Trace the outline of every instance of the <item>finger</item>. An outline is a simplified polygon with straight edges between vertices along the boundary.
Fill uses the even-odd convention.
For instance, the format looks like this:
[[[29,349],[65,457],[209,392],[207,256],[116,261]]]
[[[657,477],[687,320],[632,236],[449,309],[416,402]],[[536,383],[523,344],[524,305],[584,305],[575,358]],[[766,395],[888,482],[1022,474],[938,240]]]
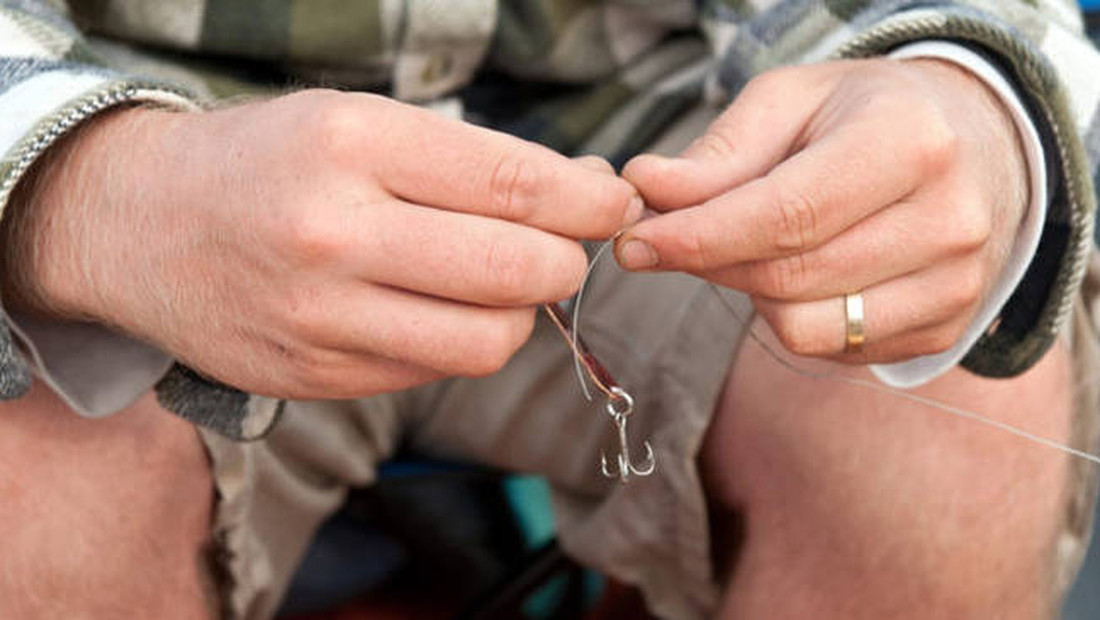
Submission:
[[[316,347],[340,350],[350,353],[374,355],[432,370],[447,375],[482,376],[499,370],[530,335],[534,320],[534,308],[492,308],[454,302],[382,286],[364,285],[348,288],[338,293],[330,291],[321,294],[322,301],[300,311],[296,318],[309,327],[293,331],[308,334],[308,343]]]
[[[965,256],[979,249],[987,238],[990,225],[987,210],[949,202],[942,197],[923,196],[917,200],[903,200],[875,214],[841,233],[830,242],[808,252],[767,260],[736,264],[730,267],[700,274],[708,280],[760,297],[782,301],[808,301],[835,297],[915,272],[941,260]]]
[[[392,201],[362,221],[363,231],[347,230],[358,241],[356,258],[355,275],[360,278],[438,297],[489,306],[526,306],[565,299],[576,292],[588,263],[580,244],[560,236],[506,221]],[[388,231],[383,235],[367,233],[378,230]]]
[[[524,224],[573,238],[600,239],[609,237],[641,216],[642,204],[635,191],[626,181],[571,160],[547,148],[498,132],[445,118],[433,113],[415,108],[406,108],[415,119],[416,127],[384,140],[389,152],[372,162],[377,179],[389,192],[411,202],[488,216]]]
[[[767,174],[700,205],[663,214],[637,223],[620,236],[615,247],[623,268],[677,270],[699,273],[720,269],[734,264],[802,253],[814,249],[862,219],[908,196],[922,180],[925,170],[914,150],[887,148],[873,138],[881,134],[880,122],[848,124],[800,151]],[[648,253],[625,249],[636,240],[649,247]]]
[[[960,317],[954,317],[947,322],[913,330],[899,334],[894,338],[878,343],[873,347],[862,349],[858,352],[844,352],[828,357],[830,360],[852,365],[887,364],[905,362],[919,356],[940,354],[951,348],[962,336],[969,322]]]
[[[586,168],[595,172],[611,175],[616,175],[615,169],[609,161],[600,156],[591,154],[574,157],[572,161]]]
[[[865,341],[860,354],[845,354],[847,320],[843,296],[810,302],[785,303],[758,298],[754,299],[754,305],[788,350],[801,356],[830,357],[863,363],[884,362],[941,352],[954,344],[976,311],[985,288],[976,260],[961,259],[905,277],[879,284],[862,291]]]
[[[843,65],[834,63],[776,70],[761,75],[749,82],[729,107],[678,157],[644,154],[628,161],[621,175],[636,187],[650,208],[661,211],[697,205],[747,181],[765,174],[799,147],[807,125],[833,87]]]

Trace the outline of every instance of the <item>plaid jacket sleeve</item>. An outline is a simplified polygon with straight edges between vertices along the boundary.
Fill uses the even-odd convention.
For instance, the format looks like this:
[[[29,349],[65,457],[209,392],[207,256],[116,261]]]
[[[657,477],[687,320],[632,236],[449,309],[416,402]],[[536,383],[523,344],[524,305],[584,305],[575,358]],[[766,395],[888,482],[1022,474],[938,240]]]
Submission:
[[[150,44],[187,53],[277,63],[298,79],[372,88],[388,82],[397,98],[424,100],[456,92],[487,65],[523,81],[589,83],[594,96],[546,106],[553,123],[527,123],[534,133],[564,151],[583,143],[600,143],[602,122],[625,107],[646,111],[625,135],[629,146],[644,147],[644,127],[679,109],[679,91],[658,86],[655,106],[626,106],[664,75],[692,67],[703,51],[695,38],[669,35],[700,30],[708,36],[715,63],[708,91],[718,97],[731,97],[753,76],[772,67],[829,58],[874,56],[915,40],[946,39],[982,52],[1013,79],[1045,141],[1052,196],[1039,253],[994,330],[975,346],[963,364],[984,375],[1009,376],[1026,370],[1049,347],[1070,311],[1091,245],[1093,183],[1100,146],[1098,115],[1100,60],[1080,35],[1079,17],[1071,0],[973,0],[957,2],[926,0],[478,0],[311,1],[272,3],[255,0],[116,0],[72,3],[82,29],[133,45]],[[193,104],[188,95],[165,83],[137,78],[100,63],[72,25],[61,0],[0,0],[0,210],[21,176],[53,142],[83,120],[108,107],[136,102],[183,108]],[[261,434],[276,419],[278,401],[245,395],[178,366],[157,386],[163,403],[178,413],[240,439]],[[26,390],[31,376],[6,323],[0,320],[0,396],[12,398]]]
[[[62,3],[4,0],[0,2],[0,160],[0,217],[8,203],[14,187],[47,149],[83,121],[109,108],[135,103],[181,109],[197,107],[191,95],[172,85],[119,72],[97,61],[69,19]],[[180,415],[215,428],[231,437],[246,438],[262,435],[276,417],[280,405],[276,400],[249,396],[204,378],[178,365],[156,387],[162,403]],[[30,387],[31,369],[18,345],[5,312],[0,316],[0,398],[11,399],[23,395]]]
[[[774,66],[837,57],[858,58],[884,54],[899,46],[919,40],[940,39],[967,46],[983,54],[1012,79],[1040,133],[1046,150],[1050,201],[1039,249],[1025,277],[1002,312],[996,328],[981,338],[963,361],[964,367],[986,376],[1014,376],[1031,367],[1052,344],[1071,311],[1092,247],[1093,214],[1097,205],[1094,185],[1100,153],[1100,56],[1083,35],[1080,15],[1073,0],[981,0],[949,2],[903,0],[807,2],[793,0],[767,3],[768,9],[746,18],[754,3],[707,2],[702,14],[720,61],[710,93],[719,97],[735,94],[752,76]]]

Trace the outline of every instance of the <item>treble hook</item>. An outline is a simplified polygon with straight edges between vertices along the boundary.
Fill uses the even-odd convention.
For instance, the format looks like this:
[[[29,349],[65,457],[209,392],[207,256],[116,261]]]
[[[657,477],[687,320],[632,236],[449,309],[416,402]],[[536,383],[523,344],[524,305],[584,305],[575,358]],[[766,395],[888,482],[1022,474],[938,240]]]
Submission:
[[[607,456],[601,451],[601,471],[604,476],[610,478],[618,477],[623,484],[627,483],[631,474],[638,476],[648,476],[655,471],[655,455],[648,440],[644,442],[646,456],[641,466],[636,466],[631,462],[626,429],[628,418],[633,411],[634,401],[632,396],[620,387],[614,386],[610,391],[620,399],[616,400],[609,399],[606,405],[607,411],[617,426],[620,445],[620,452],[617,456],[617,471],[613,471],[609,466]],[[622,407],[616,406],[619,402]]]

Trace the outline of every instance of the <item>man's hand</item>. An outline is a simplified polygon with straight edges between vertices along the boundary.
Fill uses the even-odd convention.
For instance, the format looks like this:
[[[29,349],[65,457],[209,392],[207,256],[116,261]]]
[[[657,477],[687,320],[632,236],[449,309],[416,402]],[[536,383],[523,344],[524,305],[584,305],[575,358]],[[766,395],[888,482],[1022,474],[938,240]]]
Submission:
[[[677,159],[644,154],[628,163],[623,176],[637,187],[650,207],[665,213],[632,226],[616,243],[618,260],[629,269],[683,270],[753,295],[756,308],[792,352],[853,362],[889,362],[946,350],[962,335],[1004,266],[1028,200],[1027,170],[1016,130],[1003,106],[979,79],[951,64],[933,60],[900,61],[878,60],[837,62],[775,70],[752,81],[734,103]],[[867,343],[860,354],[845,354],[845,293],[865,292]]]
[[[351,397],[399,389],[447,375],[480,375],[496,371],[529,336],[535,305],[571,296],[579,284],[587,260],[576,238],[605,238],[637,219],[642,207],[630,185],[590,162],[570,160],[541,147],[376,96],[311,91],[208,113],[183,114],[131,109],[98,120],[64,147],[23,191],[23,220],[10,236],[22,246],[8,262],[19,291],[4,291],[22,302],[25,310],[109,323],[157,345],[208,375],[250,392],[283,397]]]

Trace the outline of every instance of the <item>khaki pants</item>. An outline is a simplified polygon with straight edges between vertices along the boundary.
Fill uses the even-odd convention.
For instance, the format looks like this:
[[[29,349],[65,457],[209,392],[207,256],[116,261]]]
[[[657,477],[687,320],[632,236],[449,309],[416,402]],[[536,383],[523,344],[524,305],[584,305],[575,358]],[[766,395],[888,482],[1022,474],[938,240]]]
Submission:
[[[600,450],[615,454],[617,440],[601,399],[585,402],[575,376],[570,351],[550,323],[540,317],[532,339],[500,373],[484,379],[446,381],[406,392],[355,401],[290,403],[280,424],[265,441],[241,445],[205,433],[219,495],[215,528],[228,607],[239,618],[271,617],[315,528],[340,506],[347,487],[371,483],[378,463],[391,456],[400,443],[429,456],[544,474],[552,485],[560,542],[569,554],[621,581],[639,586],[657,615],[678,620],[707,617],[714,609],[720,592],[712,569],[706,504],[695,461],[700,444],[751,317],[751,306],[745,295],[714,289],[699,279],[679,274],[625,275],[608,256],[597,265],[585,293],[580,329],[590,348],[637,401],[629,426],[633,454],[640,455],[641,440],[649,439],[657,458],[657,474],[624,486],[599,474]],[[1093,300],[1100,299],[1100,261],[1094,260],[1067,339],[1074,356],[1077,389],[1073,447],[1095,453],[1100,415],[1097,396],[1100,365]],[[1096,467],[1077,459],[1072,466],[1065,521],[1057,551],[1057,586],[1063,593],[1070,585],[1087,547],[1096,483]],[[702,132],[714,111],[688,114],[650,150],[673,153]],[[737,312],[736,317],[718,296],[722,294]]]
[[[694,460],[743,330],[708,285],[682,275],[619,276],[611,259],[592,280],[582,320],[586,341],[637,401],[629,428],[635,454],[641,454],[641,439],[648,438],[656,454],[658,474],[622,485],[599,474],[600,450],[615,454],[617,441],[600,399],[588,404],[580,391],[566,344],[548,321],[539,320],[533,339],[500,373],[486,379],[446,381],[407,392],[353,401],[290,403],[279,425],[265,441],[240,445],[211,434],[204,435],[212,460],[219,495],[215,531],[229,580],[227,593],[238,616],[265,619],[273,613],[298,561],[317,525],[340,505],[348,486],[370,484],[377,466],[403,442],[430,456],[545,474],[554,488],[556,516],[564,549],[586,562],[610,571],[621,580],[642,585],[653,599],[666,601],[661,612],[676,618],[697,617],[715,604],[716,591],[710,575],[706,507]],[[746,298],[735,298],[745,316],[750,315]]]
[[[586,403],[577,384],[568,348],[548,322],[540,320],[531,342],[498,375],[478,380],[450,380],[407,392],[354,401],[291,403],[281,423],[266,441],[240,445],[207,433],[219,496],[215,528],[229,604],[239,618],[271,617],[315,528],[340,505],[348,486],[370,484],[377,465],[404,442],[426,455],[545,474],[553,486],[560,540],[568,553],[624,582],[638,584],[660,616],[679,619],[706,617],[717,601],[718,591],[711,568],[707,514],[695,458],[732,359],[742,339],[750,308],[746,297],[725,291],[743,317],[734,318],[712,288],[693,278],[679,275],[624,275],[608,260],[597,272],[585,301],[583,330],[589,345],[637,400],[630,430],[635,455],[643,438],[650,439],[658,462],[656,475],[624,485],[602,477],[597,469],[601,449],[614,453],[616,440],[601,400]],[[1075,460],[1057,560],[1059,588],[1067,589],[1086,549],[1096,482],[1095,467]],[[1096,383],[1082,380],[1099,372],[1095,332],[1081,303],[1072,333],[1074,356],[1079,375],[1074,447],[1095,451],[1097,426]],[[1100,283],[1094,268],[1090,285]]]

